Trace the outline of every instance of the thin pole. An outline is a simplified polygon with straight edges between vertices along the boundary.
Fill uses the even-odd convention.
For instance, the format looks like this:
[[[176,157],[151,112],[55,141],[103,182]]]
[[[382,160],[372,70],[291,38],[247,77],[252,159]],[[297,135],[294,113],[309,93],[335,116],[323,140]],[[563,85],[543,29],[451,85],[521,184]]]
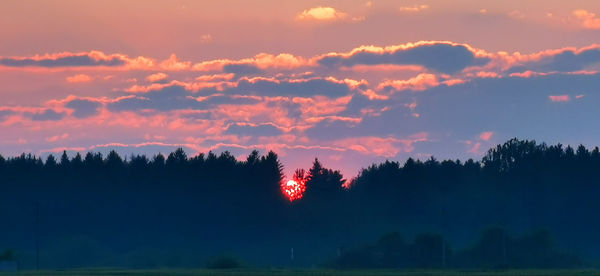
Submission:
[[[40,221],[39,216],[39,202],[36,202],[36,210],[35,229],[35,234],[36,254],[36,270],[40,271],[39,270],[39,225]]]
[[[441,239],[442,243],[442,268],[445,268],[446,266],[446,251],[444,238],[443,235]]]

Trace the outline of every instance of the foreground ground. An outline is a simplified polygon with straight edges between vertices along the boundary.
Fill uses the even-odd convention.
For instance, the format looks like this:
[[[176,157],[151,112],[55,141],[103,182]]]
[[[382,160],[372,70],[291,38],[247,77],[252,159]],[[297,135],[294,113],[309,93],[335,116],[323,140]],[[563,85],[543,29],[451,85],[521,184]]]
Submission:
[[[526,275],[555,276],[553,275],[600,275],[600,270],[586,270],[582,269],[578,270],[516,270],[494,271],[470,270],[327,270],[313,269],[299,270],[277,269],[251,269],[229,270],[212,270],[200,269],[178,270],[164,269],[150,270],[94,269],[78,270],[35,271],[23,271],[16,273],[4,273],[0,272],[0,275],[88,275],[119,275],[123,276],[130,275],[217,275],[227,275],[238,276],[247,275],[251,276],[256,275],[317,275],[321,276],[346,275],[363,275],[367,276],[371,275],[382,276],[386,275],[427,276],[479,275],[483,276]]]

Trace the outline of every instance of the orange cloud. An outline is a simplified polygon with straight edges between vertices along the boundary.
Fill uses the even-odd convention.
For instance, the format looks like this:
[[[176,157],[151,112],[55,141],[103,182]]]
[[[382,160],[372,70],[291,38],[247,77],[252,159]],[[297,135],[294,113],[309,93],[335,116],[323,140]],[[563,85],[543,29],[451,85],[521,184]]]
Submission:
[[[80,74],[72,76],[66,78],[66,81],[72,83],[86,82],[90,82],[92,79],[89,75],[83,74]]]
[[[581,9],[573,11],[573,15],[577,18],[582,27],[588,29],[600,29],[600,17],[597,17],[596,14],[583,9]]]
[[[177,71],[186,70],[190,68],[191,68],[191,62],[187,61],[180,61],[175,54],[171,54],[169,58],[169,59],[166,60],[160,63],[159,67],[165,70],[170,70]]]
[[[361,89],[361,94],[362,94],[370,99],[368,100],[388,100],[389,98],[389,96],[383,95],[381,95],[371,89],[368,89],[363,91]]]
[[[436,75],[426,73],[422,73],[415,77],[407,80],[387,80],[379,84],[378,87],[379,90],[385,89],[392,88],[398,91],[409,90],[418,91],[422,91],[427,89],[431,87],[439,86],[440,84]]]
[[[167,74],[160,72],[158,73],[152,74],[146,77],[146,80],[149,82],[157,82],[165,79],[169,76]]]
[[[197,63],[192,66],[192,70],[199,71],[222,71],[226,66],[239,65],[247,65],[254,66],[259,69],[293,69],[310,65],[309,60],[304,58],[287,53],[281,53],[276,55],[265,53],[259,53],[253,57],[236,60],[226,59],[210,60]]]
[[[347,14],[343,12],[339,11],[332,7],[328,7],[318,6],[320,7],[311,8],[303,11],[296,16],[296,20],[308,20],[327,21],[331,21],[340,20],[346,18]]]
[[[196,78],[197,81],[205,82],[222,81],[228,81],[232,79],[236,75],[232,73],[228,73],[230,74],[221,74],[207,75],[203,75]]]

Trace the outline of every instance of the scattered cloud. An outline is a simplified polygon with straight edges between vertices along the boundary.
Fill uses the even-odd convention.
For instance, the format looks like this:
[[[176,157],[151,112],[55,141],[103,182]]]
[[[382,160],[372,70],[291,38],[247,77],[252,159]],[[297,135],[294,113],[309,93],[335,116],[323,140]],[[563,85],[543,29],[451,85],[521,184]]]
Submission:
[[[600,18],[596,14],[583,9],[579,9],[572,12],[575,17],[579,22],[583,28],[590,29],[596,29],[594,30],[600,29]]]
[[[464,69],[470,66],[482,66],[487,64],[491,58],[479,54],[480,52],[467,45],[440,41],[420,41],[422,42],[385,47],[365,46],[357,48],[347,53],[330,53],[317,58],[316,62],[320,65],[328,67],[333,67],[342,66],[351,67],[357,65],[418,65],[436,71],[444,73],[455,73]]]
[[[168,76],[167,74],[160,72],[149,75],[149,76],[146,77],[146,80],[149,82],[157,82],[165,80]]]
[[[332,21],[341,20],[347,18],[347,14],[336,9],[332,7],[327,7],[320,6],[308,9],[303,11],[296,16],[296,20],[307,20],[328,21]]]
[[[562,133],[572,130],[569,123],[595,111],[593,104],[598,100],[595,88],[600,87],[600,46],[552,49],[529,54],[484,51],[465,44],[443,41],[422,41],[413,43],[380,47],[374,46],[361,46],[349,51],[302,57],[287,53],[275,54],[262,53],[248,58],[211,60],[197,62],[181,60],[174,54],[164,61],[148,60],[147,66],[133,67],[135,59],[119,54],[104,56],[123,58],[124,64],[99,73],[90,73],[91,67],[69,67],[68,74],[59,71],[61,84],[65,85],[63,77],[102,80],[106,74],[112,78],[81,87],[83,94],[27,105],[0,106],[0,125],[12,146],[21,136],[33,150],[58,149],[59,142],[68,138],[85,150],[121,147],[141,150],[172,148],[180,146],[196,151],[235,149],[241,151],[255,148],[280,150],[289,154],[293,151],[327,152],[333,161],[355,156],[366,158],[401,158],[422,153],[421,147],[442,147],[465,154],[482,154],[497,138],[497,133],[526,137]],[[538,122],[565,122],[558,128],[550,128]],[[573,101],[578,103],[550,107],[549,102]],[[400,91],[422,91],[422,93],[396,93]],[[450,142],[461,144],[466,147],[452,147]]]

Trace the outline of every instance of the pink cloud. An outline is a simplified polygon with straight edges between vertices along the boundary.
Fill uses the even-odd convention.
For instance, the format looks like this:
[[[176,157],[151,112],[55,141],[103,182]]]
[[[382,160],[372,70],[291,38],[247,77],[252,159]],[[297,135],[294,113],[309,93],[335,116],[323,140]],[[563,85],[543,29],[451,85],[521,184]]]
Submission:
[[[360,111],[362,115],[371,116],[375,116],[375,117],[383,115],[382,114],[382,113],[390,109],[389,108],[388,106],[378,109],[376,108],[362,108]]]
[[[518,73],[512,73],[508,76],[512,77],[529,78],[536,76],[545,76],[549,74],[547,73],[534,72],[529,70],[524,72]]]
[[[389,98],[389,96],[385,95],[378,94],[378,93],[371,89],[365,89],[367,90],[362,90],[359,92],[370,99],[368,100],[388,100]]]
[[[429,9],[429,6],[427,5],[412,5],[414,6],[409,6],[401,7],[398,9],[402,12],[406,12],[415,13],[424,11]]]
[[[427,133],[420,133],[404,139],[400,139],[392,137],[385,138],[372,136],[341,139],[333,142],[334,146],[341,147],[367,155],[381,156],[390,158],[395,156],[401,152],[412,152],[414,149],[414,143],[427,141]]]
[[[89,149],[85,148],[86,147],[55,147],[57,148],[45,149],[40,150],[40,153],[60,153],[64,151],[68,151],[83,152]]]
[[[67,133],[65,133],[61,135],[50,136],[52,137],[47,137],[45,140],[49,142],[55,142],[61,140],[63,140],[69,137],[69,134]]]
[[[472,141],[467,141],[468,146],[469,145],[473,145],[469,148],[468,152],[475,154],[480,154],[480,148],[481,150],[482,143],[479,142],[475,143],[470,142]]]
[[[307,122],[313,123],[317,123],[325,120],[330,121],[338,121],[349,122],[357,124],[361,122],[363,118],[357,117],[337,116],[320,116],[318,117],[311,117],[306,119]]]
[[[297,97],[292,98],[292,102],[300,105],[300,109],[303,115],[306,116],[311,117],[338,113],[345,110],[347,106],[352,99],[352,96],[348,96],[337,98],[332,99],[328,97],[322,96],[315,96],[311,98]]]
[[[565,102],[570,101],[570,96],[568,95],[550,95],[549,98],[552,102]]]
[[[489,141],[492,137],[494,134],[494,132],[490,131],[486,131],[488,132],[484,132],[479,135],[479,138],[484,141]]]
[[[76,74],[78,75],[71,76],[66,78],[66,81],[72,83],[89,82],[93,79],[88,75],[84,74]]]

